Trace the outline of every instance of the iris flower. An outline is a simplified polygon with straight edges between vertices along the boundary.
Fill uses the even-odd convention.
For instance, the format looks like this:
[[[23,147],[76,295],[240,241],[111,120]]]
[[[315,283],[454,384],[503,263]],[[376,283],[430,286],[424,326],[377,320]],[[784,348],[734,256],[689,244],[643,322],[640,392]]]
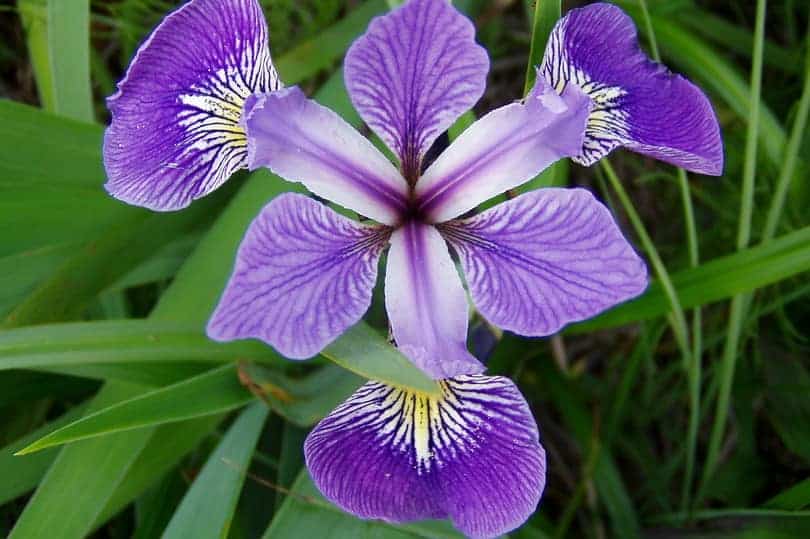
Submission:
[[[369,381],[315,427],[305,442],[306,463],[318,488],[335,504],[360,517],[400,522],[446,517],[471,537],[493,537],[519,526],[536,508],[545,484],[545,455],[528,405],[511,380],[480,374],[484,367],[465,348],[469,303],[449,249],[455,250],[473,303],[490,323],[525,336],[546,336],[640,293],[647,284],[646,267],[621,234],[608,210],[583,189],[539,189],[475,214],[477,205],[530,179],[559,158],[570,157],[587,166],[620,145],[700,173],[719,174],[723,164],[717,121],[704,95],[691,83],[647,59],[639,49],[633,24],[618,8],[600,3],[569,12],[555,27],[535,87],[524,100],[495,109],[468,128],[431,164],[425,157],[435,140],[482,96],[489,63],[485,51],[474,42],[474,26],[445,0],[413,0],[375,21],[350,49],[344,63],[346,86],[357,111],[393,154],[395,163],[333,112],[280,83],[268,52],[266,24],[256,0],[192,0],[166,18],[139,50],[117,92],[108,102],[113,117],[103,147],[109,192],[120,199],[157,210],[176,210],[213,191],[238,169],[264,167],[367,219],[353,220],[304,195],[284,194],[271,201],[250,225],[238,253],[234,271],[207,329],[211,337],[224,340],[256,336],[294,360],[315,355],[363,316],[370,304],[380,256],[388,248],[384,298],[396,346],[440,385],[436,395]]]
[[[476,121],[427,167],[424,157],[437,137],[478,101],[484,90],[489,63],[485,50],[475,43],[473,24],[445,0],[413,0],[371,23],[367,32],[350,47],[344,62],[345,87],[361,117],[396,157],[396,164],[334,112],[307,98],[297,86],[248,97],[242,118],[247,134],[249,168],[265,167],[286,180],[302,183],[311,192],[370,219],[372,223],[349,219],[310,197],[287,193],[272,200],[252,222],[238,251],[234,272],[208,325],[208,335],[216,339],[260,338],[289,358],[302,359],[317,354],[364,315],[370,304],[380,256],[389,247],[384,282],[385,302],[392,335],[399,350],[435,380],[483,372],[484,367],[467,349],[468,299],[448,247],[456,251],[473,303],[489,323],[525,336],[549,336],[571,321],[582,320],[640,293],[647,285],[646,266],[622,235],[608,210],[584,189],[539,189],[469,217],[478,204],[528,181],[560,158],[581,154],[592,100],[572,84],[558,92],[542,77],[525,100],[500,107]]]

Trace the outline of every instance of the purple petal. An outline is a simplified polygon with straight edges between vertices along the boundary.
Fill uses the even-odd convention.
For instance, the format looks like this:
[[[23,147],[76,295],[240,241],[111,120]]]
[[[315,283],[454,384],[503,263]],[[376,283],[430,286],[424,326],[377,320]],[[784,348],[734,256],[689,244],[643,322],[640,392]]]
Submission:
[[[410,220],[393,233],[387,263],[385,286],[386,306],[394,338],[400,351],[430,376],[439,379],[464,374],[475,374],[484,371],[483,366],[466,349],[466,339],[468,316],[467,298],[445,242],[433,226]]]
[[[448,222],[439,228],[458,253],[473,300],[483,316],[493,324],[522,335],[541,336],[552,334],[568,323],[589,318],[604,310],[641,293],[647,286],[646,266],[622,235],[609,211],[586,190],[549,188],[533,191],[501,204],[469,219]]]
[[[255,91],[269,92],[281,87],[268,48],[266,23],[257,0],[193,0],[165,18],[138,51],[116,93],[106,101],[113,117],[104,139],[104,162],[108,177],[106,188],[114,197],[129,203],[160,211],[180,209],[214,190],[227,180],[232,173],[246,165],[247,147],[244,131],[239,125],[245,99]]]
[[[429,222],[441,222],[457,216],[496,195],[530,180],[545,168],[562,157],[577,155],[580,151],[591,100],[573,86],[560,97],[541,79],[525,103],[515,103],[499,108],[483,117],[467,129],[427,170],[415,187],[420,211]]]
[[[720,175],[723,167],[723,151],[717,119],[707,98],[700,89],[681,76],[672,73],[664,66],[650,60],[640,49],[633,21],[619,8],[609,4],[598,3],[579,9],[573,9],[557,23],[550,37],[542,66],[542,75],[559,91],[571,81],[592,97],[594,104],[582,153],[574,160],[585,165],[593,164],[619,145],[698,173]]]
[[[420,169],[420,160],[437,136],[445,130],[463,113],[472,107],[483,94],[489,61],[485,50],[474,42],[475,29],[470,20],[453,8],[447,0],[411,0],[401,7],[372,21],[366,34],[354,42],[345,59],[345,82],[355,107],[365,121],[400,158],[407,178],[414,180]]]
[[[307,465],[314,482],[326,497],[345,510],[361,518],[403,522],[432,518],[450,518],[458,529],[470,537],[494,537],[520,526],[535,510],[545,485],[545,453],[539,442],[537,428],[527,403],[514,384],[507,378],[476,375],[443,380],[441,395],[433,396],[375,382],[368,382],[315,427],[306,440],[304,449]]]
[[[246,124],[249,142],[249,165],[252,170],[263,165],[289,181],[300,182],[316,194],[385,224],[396,224],[407,205],[407,184],[389,160],[357,131],[331,110],[307,98],[298,87],[291,87],[269,94],[262,94],[250,98],[246,106]]]
[[[370,305],[372,289],[376,280],[378,261],[390,231],[384,227],[362,225],[339,215],[322,204],[301,195],[289,193],[277,197],[263,209],[250,226],[239,249],[233,274],[207,327],[208,336],[220,341],[247,338],[258,338],[268,343],[288,358],[301,359],[315,355],[362,317]]]

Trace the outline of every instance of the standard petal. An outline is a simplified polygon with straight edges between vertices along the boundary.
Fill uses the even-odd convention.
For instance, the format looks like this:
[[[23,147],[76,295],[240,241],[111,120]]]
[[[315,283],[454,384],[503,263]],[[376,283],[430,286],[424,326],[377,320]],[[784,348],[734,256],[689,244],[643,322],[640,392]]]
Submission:
[[[424,372],[436,379],[446,378],[462,374],[477,374],[484,370],[483,365],[470,354],[465,346],[468,321],[468,306],[465,292],[444,240],[433,226],[411,220],[393,233],[386,267],[385,300],[393,335],[400,350]]]
[[[588,124],[587,135],[581,154],[574,160],[585,165],[593,164],[619,145],[698,173],[720,175],[723,168],[723,151],[718,122],[707,98],[700,89],[680,75],[673,74],[664,66],[650,60],[640,49],[633,21],[618,7],[604,3],[596,3],[580,9],[572,9],[556,25],[550,37],[541,69],[543,77],[560,91],[570,82],[578,86],[592,98],[594,105]]]
[[[526,401],[508,378],[473,375],[441,381],[442,394],[432,396],[369,381],[315,427],[306,440],[304,448],[307,465],[314,482],[326,497],[343,509],[362,518],[401,522],[432,518],[450,518],[458,529],[470,537],[494,537],[520,526],[535,511],[545,484],[545,453],[539,442],[538,430]]]
[[[440,226],[441,232],[458,253],[473,300],[483,316],[493,324],[521,335],[542,336],[554,333],[567,323],[587,319],[606,309],[641,293],[647,286],[646,266],[622,235],[608,209],[585,190],[548,188],[533,191],[501,204],[469,219],[448,222]]]
[[[346,85],[355,107],[365,121],[400,158],[405,176],[414,181],[420,169],[420,160],[437,136],[445,130],[463,113],[472,107],[483,94],[489,63],[486,51],[474,42],[474,25],[446,0],[411,0],[401,7],[372,21],[366,34],[356,40],[348,52],[344,63]]]
[[[389,160],[358,132],[331,110],[307,98],[299,88],[292,87],[268,94],[262,94],[251,97],[246,106],[246,123],[249,145],[249,167],[253,169],[264,166],[288,180],[302,183],[312,192],[382,223],[393,225],[397,223],[406,207],[407,195],[407,184]]]
[[[301,195],[289,193],[277,197],[263,209],[250,226],[239,249],[233,274],[207,327],[208,336],[220,341],[247,338],[258,338],[270,344],[288,358],[301,359],[315,355],[362,317],[370,305],[372,289],[375,284],[379,257],[387,242],[389,231],[385,227],[361,225],[338,214],[318,202]]]
[[[526,100],[499,108],[483,117],[467,129],[438,158],[427,170],[415,187],[420,213],[430,222],[442,222],[457,216],[498,194],[515,187],[531,179],[548,166],[561,158],[579,154],[582,145],[585,127],[591,101],[583,93],[572,87],[560,97],[544,80],[539,80],[534,90]]]
[[[267,27],[257,0],[192,0],[164,19],[138,51],[117,91],[107,102],[113,118],[104,138],[104,162],[108,177],[105,187],[114,197],[129,203],[160,211],[180,209],[217,188],[235,171],[246,166],[247,146],[244,132],[239,123],[245,99],[254,91],[269,92],[281,86],[268,50]]]

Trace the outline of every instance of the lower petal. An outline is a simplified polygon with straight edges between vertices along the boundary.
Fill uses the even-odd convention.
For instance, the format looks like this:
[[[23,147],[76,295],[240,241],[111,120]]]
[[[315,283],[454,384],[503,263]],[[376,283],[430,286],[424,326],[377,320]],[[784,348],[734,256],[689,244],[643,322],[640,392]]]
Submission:
[[[238,251],[234,272],[208,325],[208,336],[217,340],[256,338],[263,340],[289,358],[302,359],[315,355],[362,317],[370,305],[372,289],[376,280],[379,257],[387,242],[389,231],[383,227],[361,225],[340,215],[318,202],[298,194],[285,194],[276,198],[264,208],[250,226]]]
[[[459,255],[472,298],[482,315],[493,324],[525,336],[542,336],[554,333],[567,323],[589,318],[604,310],[641,293],[647,286],[646,266],[623,236],[608,209],[584,189],[547,188],[531,192],[499,205],[468,219],[453,221],[441,225],[440,230]]]
[[[386,306],[393,335],[400,351],[430,376],[439,379],[464,374],[481,373],[484,367],[466,349],[466,339],[468,320],[468,303],[463,287],[444,240],[433,226],[410,220],[392,234],[386,270],[385,291]]]
[[[401,522],[433,518],[450,518],[458,529],[470,537],[494,537],[520,526],[535,510],[545,485],[545,455],[531,411],[515,385],[507,378],[472,375],[441,381],[441,394],[434,396],[369,381],[315,427],[306,440],[304,449],[307,465],[315,483],[324,495],[343,509],[362,518]]]

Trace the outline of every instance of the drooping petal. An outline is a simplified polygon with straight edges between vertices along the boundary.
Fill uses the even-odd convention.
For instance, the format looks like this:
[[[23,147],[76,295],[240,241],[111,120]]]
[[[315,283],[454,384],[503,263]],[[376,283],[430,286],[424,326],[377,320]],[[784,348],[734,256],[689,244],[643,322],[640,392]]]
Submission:
[[[427,170],[416,186],[420,212],[430,222],[441,222],[457,216],[496,195],[530,180],[545,168],[562,157],[577,155],[581,150],[590,101],[582,92],[571,86],[561,97],[543,80],[539,80],[534,91],[523,103],[514,103],[495,110],[477,121],[452,143]]]
[[[494,537],[520,526],[535,510],[545,485],[545,456],[530,409],[515,385],[508,378],[474,375],[445,380],[440,383],[442,391],[437,397],[369,381],[315,427],[306,440],[304,449],[307,465],[314,482],[326,497],[343,509],[362,518],[401,522],[432,518],[450,518],[458,529],[470,537]]]
[[[556,25],[550,37],[541,69],[543,75],[559,92],[570,83],[575,84],[592,98],[594,105],[588,124],[587,135],[581,154],[574,160],[585,165],[593,164],[619,145],[698,173],[720,175],[723,167],[723,151],[718,122],[707,98],[700,89],[680,75],[671,73],[666,67],[650,60],[640,49],[633,21],[618,7],[604,3],[596,3],[580,9],[572,9]]]
[[[287,180],[302,183],[312,192],[382,223],[394,225],[407,205],[407,184],[391,162],[357,131],[331,110],[307,98],[298,87],[290,87],[273,93],[252,96],[246,105],[246,123],[249,145],[249,167],[253,169],[264,166]]]
[[[366,34],[356,40],[348,52],[344,63],[346,85],[355,107],[365,121],[400,158],[406,177],[414,179],[420,168],[420,160],[437,136],[445,130],[463,113],[472,107],[483,94],[489,63],[486,51],[474,42],[474,25],[446,0],[410,0],[403,6],[372,21]]]
[[[389,230],[383,227],[361,225],[338,214],[320,203],[301,195],[289,193],[277,197],[264,208],[250,226],[238,251],[234,271],[207,328],[208,336],[219,341],[247,338],[262,339],[288,358],[303,359],[316,354],[362,317],[370,305],[372,289],[375,283],[379,257],[387,242]]]
[[[622,235],[609,210],[584,189],[567,189],[547,188],[527,193],[467,219],[448,222],[440,226],[441,232],[458,253],[473,300],[483,316],[493,324],[522,335],[541,336],[552,334],[568,323],[589,318],[606,309],[641,293],[647,286],[646,266]]]
[[[267,27],[257,0],[192,0],[165,18],[138,51],[117,91],[107,102],[113,118],[104,138],[104,162],[108,177],[105,187],[114,197],[129,203],[160,211],[180,209],[217,188],[235,171],[246,166],[247,146],[243,129],[239,125],[245,99],[254,91],[269,92],[279,88],[280,84],[268,50]]]
[[[386,267],[385,290],[385,301],[392,332],[400,351],[430,376],[437,379],[446,378],[462,374],[476,374],[483,371],[483,365],[468,352],[466,345],[468,318],[467,298],[445,242],[433,226],[410,220],[393,233]]]

